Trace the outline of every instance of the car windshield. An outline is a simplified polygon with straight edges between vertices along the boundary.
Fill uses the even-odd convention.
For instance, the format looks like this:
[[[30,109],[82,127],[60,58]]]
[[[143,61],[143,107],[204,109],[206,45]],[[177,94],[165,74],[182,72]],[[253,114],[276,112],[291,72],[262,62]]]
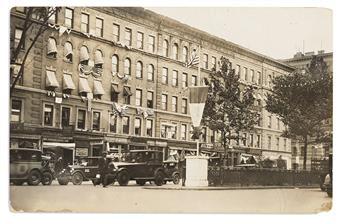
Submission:
[[[16,161],[25,161],[38,162],[42,160],[41,153],[42,152],[36,151],[26,150],[28,151],[21,150],[17,149],[19,150],[14,150],[10,152],[10,160],[11,162]]]

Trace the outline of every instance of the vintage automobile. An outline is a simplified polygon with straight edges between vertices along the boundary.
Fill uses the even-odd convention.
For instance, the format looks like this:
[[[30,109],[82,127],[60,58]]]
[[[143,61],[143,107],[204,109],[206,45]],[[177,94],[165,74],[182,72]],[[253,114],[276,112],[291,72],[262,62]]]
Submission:
[[[164,183],[169,182],[173,182],[175,184],[179,184],[180,180],[180,174],[178,166],[178,161],[165,161],[163,162],[164,168],[164,172],[166,176],[164,179]]]
[[[21,185],[26,182],[30,185],[38,185],[42,182],[43,185],[50,185],[53,179],[53,173],[46,165],[45,160],[42,159],[42,153],[40,150],[28,148],[17,148],[15,149],[10,149],[10,182],[16,185]]]
[[[62,170],[57,176],[58,182],[61,185],[67,185],[70,181],[75,185],[81,185],[83,181],[89,181],[91,180],[94,185],[99,185],[100,183],[99,165],[99,161],[101,157],[86,157],[88,158],[83,158],[81,159],[81,163],[74,165],[70,165]],[[108,170],[109,174],[107,174],[108,179],[113,180],[114,182],[115,176],[114,172],[113,174],[113,169],[111,166]],[[108,165],[111,160],[110,158],[109,158],[107,158],[107,161]]]
[[[133,150],[126,154],[125,159],[120,162],[111,162],[116,171],[116,179],[120,186],[126,186],[130,180],[135,180],[138,185],[145,185],[145,183],[149,181],[153,181],[158,186],[163,185],[166,176],[163,164],[163,152],[154,150]]]

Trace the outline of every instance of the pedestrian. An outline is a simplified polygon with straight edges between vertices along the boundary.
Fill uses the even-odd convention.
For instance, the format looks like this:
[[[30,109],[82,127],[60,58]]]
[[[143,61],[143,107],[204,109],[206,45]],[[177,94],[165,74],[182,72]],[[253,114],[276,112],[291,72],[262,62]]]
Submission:
[[[179,167],[181,175],[182,181],[182,186],[185,186],[186,174],[186,165],[185,152],[186,151],[182,150],[179,158]]]
[[[101,185],[102,183],[103,187],[107,187],[108,183],[107,182],[107,171],[108,173],[107,168],[108,170],[107,160],[106,155],[107,157],[107,152],[104,151],[102,154],[102,158],[100,158],[99,163],[99,170]]]

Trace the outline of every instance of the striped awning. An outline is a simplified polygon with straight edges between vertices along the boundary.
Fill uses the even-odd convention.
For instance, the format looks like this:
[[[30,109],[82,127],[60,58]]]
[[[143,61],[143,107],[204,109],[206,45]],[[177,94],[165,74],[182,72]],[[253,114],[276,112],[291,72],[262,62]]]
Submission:
[[[47,53],[48,55],[53,53],[57,53],[57,51],[56,42],[54,38],[48,38],[47,51]]]
[[[84,93],[82,92],[91,93],[91,89],[90,88],[88,82],[86,78],[79,78],[79,93]]]
[[[99,81],[94,81],[94,95],[101,95],[105,94],[105,92],[103,88],[102,83]]]
[[[98,50],[96,50],[95,55],[95,59],[94,64],[103,64],[104,63],[102,53]]]
[[[72,55],[73,53],[72,45],[70,43],[66,42],[64,48],[64,56],[67,57],[68,55]]]
[[[90,58],[86,47],[81,47],[80,52],[80,62],[84,61],[88,61]]]
[[[73,82],[72,77],[72,76],[68,74],[64,74],[63,77],[63,90],[72,90],[76,89],[76,88]]]
[[[46,87],[50,87],[55,88],[59,87],[58,80],[57,82],[56,76],[54,71],[51,71],[47,70],[46,73]]]

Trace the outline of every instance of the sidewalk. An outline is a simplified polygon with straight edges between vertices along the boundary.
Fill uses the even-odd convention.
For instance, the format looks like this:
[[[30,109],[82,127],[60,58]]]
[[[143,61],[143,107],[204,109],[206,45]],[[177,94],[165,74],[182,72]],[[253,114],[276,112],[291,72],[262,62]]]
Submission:
[[[163,185],[161,186],[143,186],[143,189],[147,189],[166,190],[195,190],[199,191],[206,190],[245,190],[264,189],[304,189],[317,188],[321,188],[317,185],[305,186],[217,186],[197,187],[189,187],[178,185]]]

